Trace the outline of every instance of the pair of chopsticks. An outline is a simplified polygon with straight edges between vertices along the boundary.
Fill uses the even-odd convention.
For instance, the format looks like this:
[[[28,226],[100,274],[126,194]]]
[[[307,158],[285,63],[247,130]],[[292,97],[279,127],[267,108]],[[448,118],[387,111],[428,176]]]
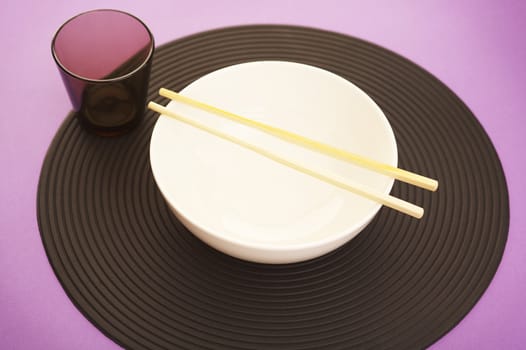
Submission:
[[[401,181],[435,192],[439,185],[436,180],[366,158],[302,136],[297,134],[250,119],[218,108],[190,98],[162,87],[158,93],[164,97],[204,110],[238,123],[254,128],[290,142],[332,157],[338,159],[350,162],[370,170],[389,176]],[[424,209],[416,205],[390,195],[382,193],[359,184],[340,181],[300,165],[242,140],[180,115],[165,107],[152,101],[148,103],[148,108],[156,112],[192,126],[201,130],[239,145],[277,162],[325,182],[359,195],[416,218],[421,218],[424,213]]]

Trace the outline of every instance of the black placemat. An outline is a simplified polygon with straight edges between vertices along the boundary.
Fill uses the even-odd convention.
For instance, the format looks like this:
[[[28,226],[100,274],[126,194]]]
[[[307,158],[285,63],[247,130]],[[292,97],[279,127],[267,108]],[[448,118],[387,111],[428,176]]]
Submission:
[[[385,208],[360,235],[338,250],[320,258],[292,265],[261,265],[237,260],[218,252],[199,241],[173,217],[154,183],[149,164],[149,139],[157,116],[149,111],[143,124],[128,136],[112,139],[99,138],[84,132],[70,114],[53,140],[45,160],[38,189],[37,207],[40,230],[48,257],[63,287],[80,311],[107,336],[127,348],[140,349],[237,349],[424,348],[440,338],[469,312],[491,281],[503,253],[509,222],[508,193],[501,165],[489,138],[467,107],[441,82],[408,60],[375,45],[344,35],[307,28],[284,26],[242,26],[201,33],[161,46],[155,54],[149,98],[161,102],[156,90],[162,86],[178,90],[204,74],[224,66],[246,61],[270,59],[296,61],[325,68],[357,84],[379,104],[392,124],[398,142],[400,167],[440,179],[440,191],[433,193],[396,183],[392,194],[426,207],[426,215],[420,221]]]

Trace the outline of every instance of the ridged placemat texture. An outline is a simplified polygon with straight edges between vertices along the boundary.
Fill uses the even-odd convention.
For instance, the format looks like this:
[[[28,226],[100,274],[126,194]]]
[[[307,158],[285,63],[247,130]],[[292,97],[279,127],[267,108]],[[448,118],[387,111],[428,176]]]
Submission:
[[[114,341],[129,349],[349,349],[424,348],[440,338],[468,313],[490,283],[503,253],[509,222],[508,193],[500,161],[486,133],[468,108],[441,82],[411,62],[387,50],[355,38],[309,28],[285,26],[243,26],[204,32],[172,42],[158,48],[154,58],[149,99],[165,103],[157,94],[159,86],[179,90],[206,73],[231,64],[264,59],[296,61],[324,68],[353,82],[369,94],[384,111],[394,129],[399,147],[399,166],[440,180],[440,187],[436,194],[397,183],[391,193],[426,208],[424,219],[417,220],[385,208],[361,234],[339,250],[317,259],[292,265],[261,265],[237,260],[213,250],[194,237],[173,217],[154,183],[149,162],[149,141],[157,115],[148,111],[143,124],[131,134],[118,138],[99,138],[82,131],[73,115],[68,116],[51,144],[43,166],[38,190],[37,209],[41,236],[52,267],[71,300],[88,319]]]

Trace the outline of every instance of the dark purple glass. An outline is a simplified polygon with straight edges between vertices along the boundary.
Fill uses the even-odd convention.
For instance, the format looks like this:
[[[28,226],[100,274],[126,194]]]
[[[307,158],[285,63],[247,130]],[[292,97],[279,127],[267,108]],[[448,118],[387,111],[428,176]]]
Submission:
[[[81,123],[90,130],[100,135],[107,136],[120,135],[130,130],[140,123],[144,115],[151,64],[154,48],[154,40],[152,34],[142,21],[127,13],[115,10],[95,10],[73,17],[60,27],[52,42],[52,54],[59,68],[74,109]]]

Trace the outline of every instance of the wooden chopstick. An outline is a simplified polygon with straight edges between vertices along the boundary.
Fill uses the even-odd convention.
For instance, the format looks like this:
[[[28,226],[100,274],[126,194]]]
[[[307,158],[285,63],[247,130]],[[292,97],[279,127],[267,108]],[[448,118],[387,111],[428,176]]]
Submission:
[[[438,187],[438,181],[415,173],[386,164],[319,142],[288,131],[259,122],[221,109],[185,96],[165,88],[161,88],[158,93],[164,97],[190,105],[196,108],[202,109],[236,122],[252,127],[285,140],[329,156],[356,164],[365,168],[394,178],[401,181],[432,191],[436,191]]]
[[[350,183],[345,183],[332,178],[329,176],[315,171],[283,158],[275,154],[232,136],[190,119],[184,117],[176,113],[169,109],[154,102],[149,102],[148,108],[163,115],[170,117],[221,138],[229,141],[253,151],[265,157],[303,173],[311,176],[325,182],[359,195],[416,218],[421,218],[424,213],[424,209],[413,204],[387,194],[381,193],[361,185]]]

